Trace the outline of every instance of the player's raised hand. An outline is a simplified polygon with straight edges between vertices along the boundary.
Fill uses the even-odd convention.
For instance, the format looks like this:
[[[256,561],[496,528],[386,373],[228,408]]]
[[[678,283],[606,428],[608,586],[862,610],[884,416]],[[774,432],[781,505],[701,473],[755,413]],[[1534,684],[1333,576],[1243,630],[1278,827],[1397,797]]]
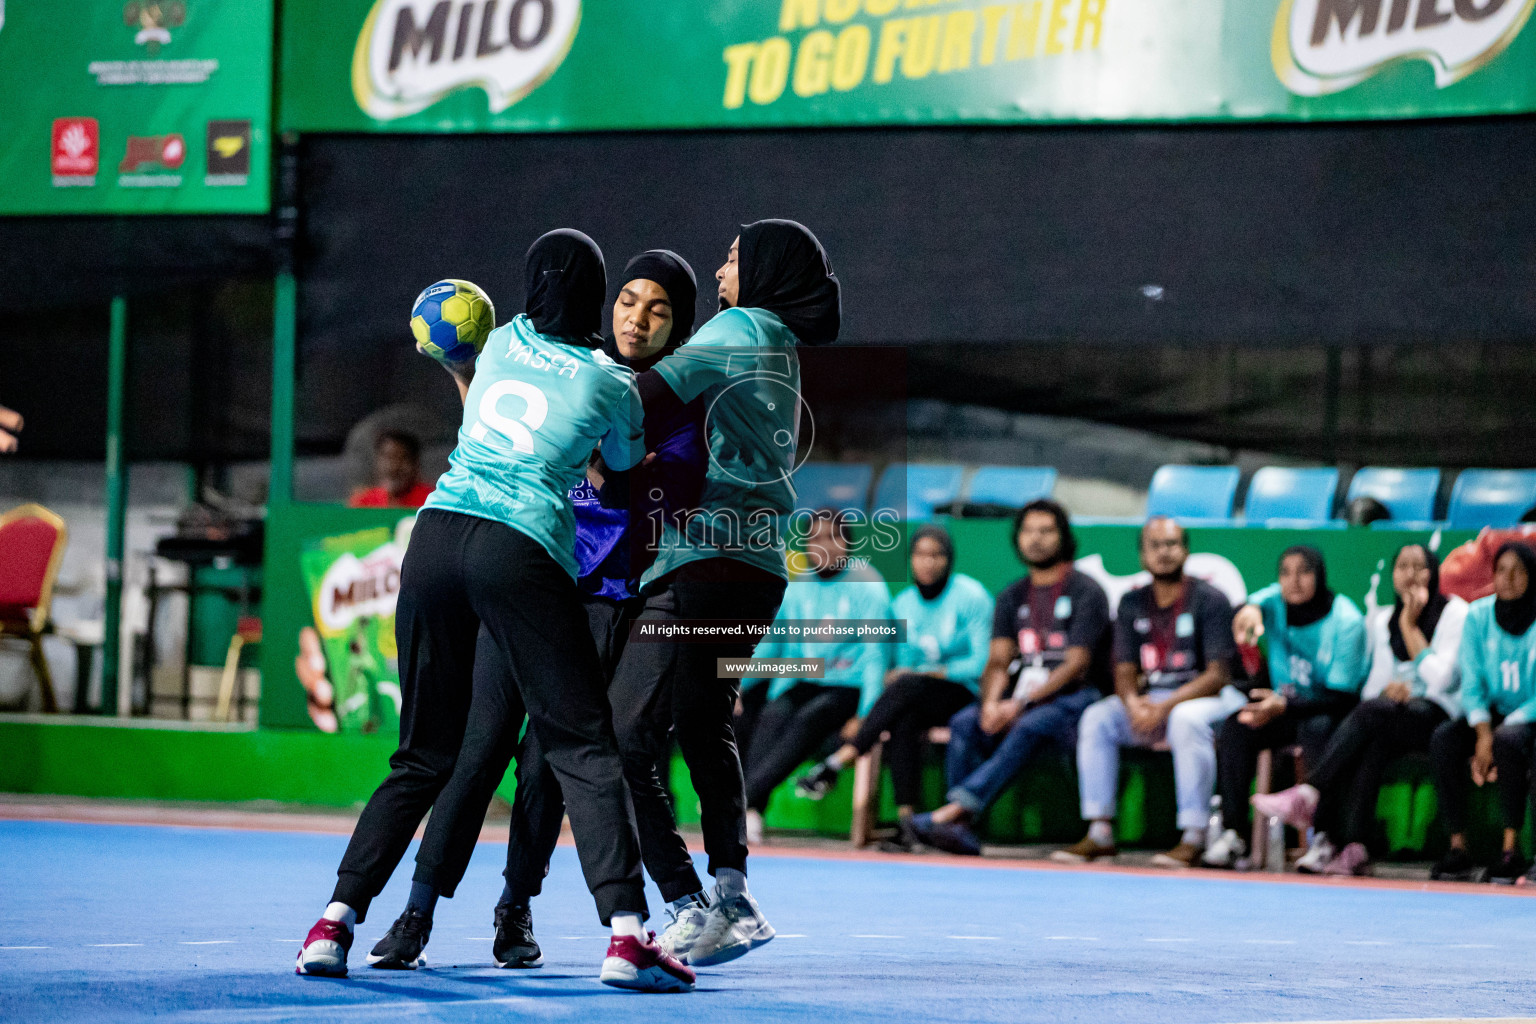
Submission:
[[[18,449],[19,442],[16,436],[21,430],[24,424],[22,416],[13,410],[0,405],[0,453],[12,452]]]

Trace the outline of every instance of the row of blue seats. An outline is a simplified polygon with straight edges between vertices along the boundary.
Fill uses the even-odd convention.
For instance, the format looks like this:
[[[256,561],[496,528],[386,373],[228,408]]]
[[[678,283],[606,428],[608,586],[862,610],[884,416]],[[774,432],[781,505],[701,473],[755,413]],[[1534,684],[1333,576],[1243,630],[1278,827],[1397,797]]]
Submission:
[[[868,504],[873,468],[866,464],[806,463],[794,476],[801,508],[873,509],[894,508],[906,519],[928,519],[942,506],[962,504],[1016,507],[1053,492],[1057,475],[1055,468],[982,465],[968,474],[964,466],[949,464],[892,464],[884,470]],[[1333,510],[1339,482],[1338,469],[1266,467],[1254,473],[1244,501],[1244,520],[1255,525],[1317,524],[1338,523]],[[1466,469],[1455,479],[1444,525],[1458,529],[1514,527],[1536,503],[1536,470]],[[1241,474],[1237,466],[1168,466],[1157,469],[1149,489],[1147,515],[1170,515],[1188,521],[1231,521]],[[1368,467],[1358,470],[1350,480],[1345,504],[1362,497],[1374,498],[1389,510],[1393,523],[1432,523],[1441,479],[1441,470]]]

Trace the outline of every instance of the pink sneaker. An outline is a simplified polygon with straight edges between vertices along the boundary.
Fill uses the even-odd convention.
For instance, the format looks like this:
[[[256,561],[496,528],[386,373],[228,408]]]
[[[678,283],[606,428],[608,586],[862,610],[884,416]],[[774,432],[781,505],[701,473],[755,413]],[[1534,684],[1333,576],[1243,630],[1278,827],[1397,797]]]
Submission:
[[[1278,817],[1285,823],[1304,833],[1312,825],[1319,797],[1316,790],[1309,786],[1294,786],[1279,792],[1270,794],[1255,794],[1250,801],[1256,812],[1264,819]]]
[[[1369,873],[1369,853],[1363,844],[1356,842],[1347,845],[1324,867],[1322,873],[1329,876],[1361,876]]]
[[[653,931],[645,941],[629,936],[613,936],[600,972],[600,981],[610,986],[644,992],[691,992],[697,979],[695,973],[657,945]]]
[[[346,959],[354,937],[352,932],[344,924],[322,918],[310,930],[301,948],[296,965],[296,974],[332,977],[344,977],[348,974]]]

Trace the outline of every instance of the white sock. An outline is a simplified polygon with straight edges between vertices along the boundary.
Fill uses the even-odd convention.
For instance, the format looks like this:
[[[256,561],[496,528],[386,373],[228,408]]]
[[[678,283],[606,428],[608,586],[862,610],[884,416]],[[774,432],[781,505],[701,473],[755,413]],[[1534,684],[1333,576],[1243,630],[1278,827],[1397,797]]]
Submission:
[[[611,915],[611,925],[613,936],[630,936],[644,941],[646,937],[641,916],[637,913],[629,912],[622,912]]]
[[[1307,794],[1315,805],[1320,799],[1319,791],[1314,787],[1305,783],[1301,783],[1297,788]]]
[[[1205,842],[1205,830],[1201,828],[1188,828],[1183,830],[1181,839],[1183,843],[1194,846],[1203,846]]]
[[[839,771],[844,767],[844,763],[838,755],[835,753],[826,758],[824,763],[834,771]]]
[[[1111,821],[1095,820],[1089,826],[1088,836],[1097,846],[1106,847],[1114,845],[1114,838],[1112,825]]]
[[[722,868],[716,872],[717,885],[722,895],[729,896],[748,895],[747,881],[744,872],[736,869]]]
[[[346,926],[349,931],[354,930],[357,922],[357,914],[355,910],[346,904],[338,902],[331,902],[326,908],[321,919],[342,923]]]

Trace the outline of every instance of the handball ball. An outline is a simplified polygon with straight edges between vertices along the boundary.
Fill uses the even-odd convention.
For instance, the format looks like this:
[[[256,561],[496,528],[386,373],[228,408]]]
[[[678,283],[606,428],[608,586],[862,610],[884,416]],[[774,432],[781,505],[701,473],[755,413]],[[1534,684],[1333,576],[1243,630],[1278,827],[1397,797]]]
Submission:
[[[419,351],[443,363],[457,364],[474,361],[495,325],[494,307],[489,297],[479,286],[465,280],[445,279],[426,288],[418,297],[413,306],[410,325]]]

